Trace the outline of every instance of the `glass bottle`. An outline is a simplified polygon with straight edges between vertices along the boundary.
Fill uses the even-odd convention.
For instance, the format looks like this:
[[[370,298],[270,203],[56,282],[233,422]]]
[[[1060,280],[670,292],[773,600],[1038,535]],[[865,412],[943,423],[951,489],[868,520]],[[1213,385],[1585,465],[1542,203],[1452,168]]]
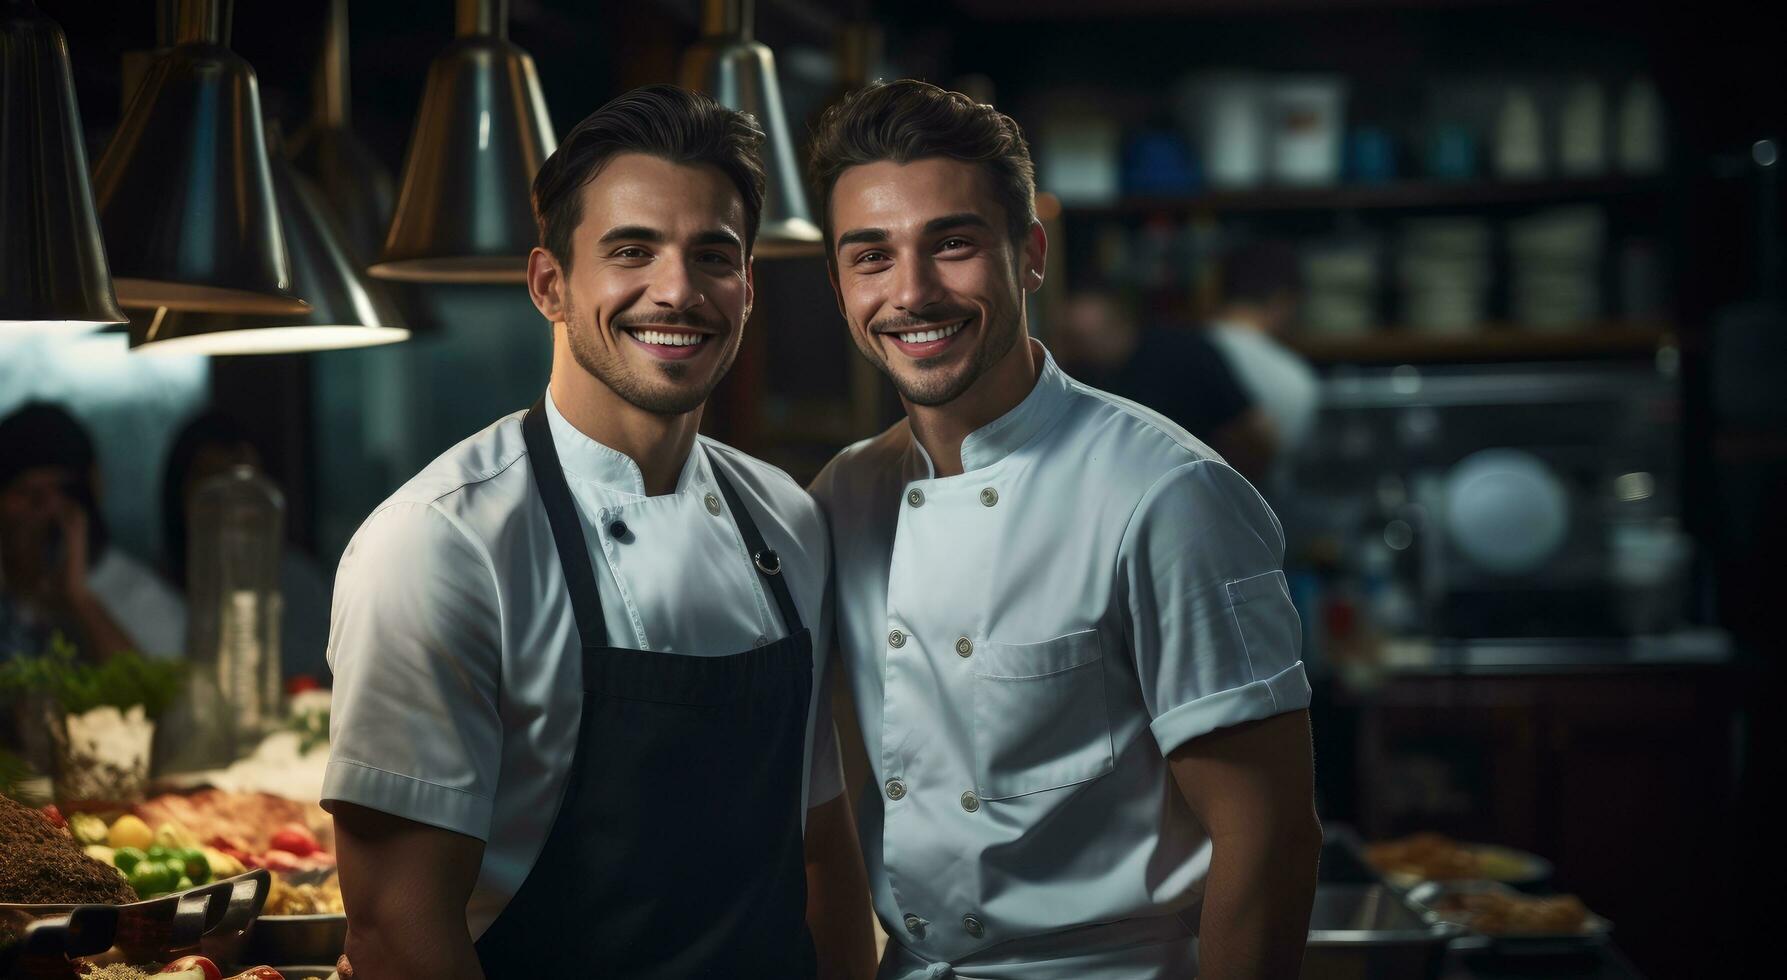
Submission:
[[[233,757],[246,753],[279,723],[281,701],[279,568],[283,535],[284,503],[280,490],[251,466],[240,465],[198,484],[189,501],[189,625],[194,675],[215,686],[218,711],[210,726],[228,731]]]

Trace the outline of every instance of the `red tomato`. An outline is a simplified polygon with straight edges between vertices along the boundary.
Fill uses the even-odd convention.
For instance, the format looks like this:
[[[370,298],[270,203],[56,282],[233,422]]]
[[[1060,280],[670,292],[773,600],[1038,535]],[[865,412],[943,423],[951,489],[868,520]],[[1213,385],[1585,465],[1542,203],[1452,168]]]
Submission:
[[[159,972],[163,974],[200,971],[205,980],[222,980],[221,970],[208,957],[193,955],[182,957],[168,964]]]
[[[284,851],[299,857],[304,857],[314,853],[320,849],[317,841],[307,828],[297,824],[288,823],[279,828],[271,837],[269,843],[270,849]]]
[[[251,968],[239,974],[230,980],[284,980],[283,975],[271,967],[262,965]]]
[[[292,676],[286,683],[286,694],[294,695],[308,691],[320,689],[320,685],[316,678],[307,674]]]
[[[258,865],[272,871],[283,871],[288,872],[302,870],[305,864],[303,859],[287,851],[276,849],[272,849],[255,856]]]
[[[59,829],[63,829],[67,827],[66,821],[58,807],[53,804],[42,806],[41,811],[50,824]]]

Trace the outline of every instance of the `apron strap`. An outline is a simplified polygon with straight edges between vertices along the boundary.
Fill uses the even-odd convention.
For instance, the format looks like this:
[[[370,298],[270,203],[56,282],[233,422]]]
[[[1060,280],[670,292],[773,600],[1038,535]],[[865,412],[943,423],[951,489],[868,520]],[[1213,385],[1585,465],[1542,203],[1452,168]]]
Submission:
[[[582,645],[586,650],[607,647],[608,638],[595,575],[583,530],[554,445],[542,396],[527,412],[523,422],[523,432],[535,485],[547,515],[571,601]]]
[[[767,582],[773,594],[789,636],[800,633],[804,626],[782,572],[782,561],[775,551],[767,546],[755,522],[720,465],[716,462],[710,468],[744,539],[754,565]]]

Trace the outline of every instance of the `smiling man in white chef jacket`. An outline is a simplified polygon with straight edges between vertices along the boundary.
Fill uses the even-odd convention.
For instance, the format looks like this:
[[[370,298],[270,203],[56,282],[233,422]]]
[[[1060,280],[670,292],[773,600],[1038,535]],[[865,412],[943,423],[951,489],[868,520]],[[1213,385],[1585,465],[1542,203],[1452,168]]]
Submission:
[[[1253,488],[1204,445],[1154,412],[1074,382],[1025,330],[1025,296],[1041,286],[1047,242],[1033,211],[1033,169],[1018,125],[994,109],[918,81],[865,88],[826,114],[814,139],[812,169],[839,303],[856,346],[894,381],[908,419],[838,455],[811,486],[831,524],[837,584],[837,629],[874,779],[865,789],[860,828],[876,910],[891,935],[880,976],[1132,980],[1192,976],[1227,978],[1294,978],[1302,958],[1319,849],[1299,626],[1281,572],[1281,526]]]
[[[864,977],[873,957],[860,859],[841,783],[814,635],[826,635],[828,543],[817,506],[785,473],[696,434],[706,399],[732,362],[752,303],[751,251],[766,188],[752,119],[673,86],[649,86],[616,98],[572,129],[534,181],[542,243],[528,261],[528,291],[552,330],[551,384],[531,409],[502,419],[445,453],[373,512],[348,546],[338,575],[328,656],[334,672],[331,757],[322,798],[335,817],[347,920],[346,959],[358,980],[536,977]]]

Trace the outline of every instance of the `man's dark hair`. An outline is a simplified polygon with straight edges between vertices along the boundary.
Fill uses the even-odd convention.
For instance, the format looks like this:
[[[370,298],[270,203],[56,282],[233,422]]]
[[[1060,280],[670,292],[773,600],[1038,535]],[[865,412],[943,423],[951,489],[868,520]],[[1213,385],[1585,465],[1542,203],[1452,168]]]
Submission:
[[[851,167],[882,161],[902,164],[937,156],[981,165],[991,180],[994,191],[1006,213],[1009,234],[1014,244],[1024,241],[1035,218],[1034,168],[1023,133],[1015,121],[988,105],[976,103],[967,96],[919,80],[906,79],[874,83],[854,92],[822,115],[813,138],[809,171],[831,257],[835,243],[831,217],[831,194],[840,175]]]
[[[1289,243],[1273,239],[1264,239],[1245,243],[1231,250],[1222,262],[1220,281],[1222,303],[1267,303],[1284,294],[1301,292],[1302,280],[1298,254]]]
[[[92,474],[97,460],[95,445],[85,426],[72,414],[58,404],[31,400],[0,421],[0,491],[32,469],[52,467],[66,470],[70,479],[65,491],[88,514],[88,561],[96,561],[109,542],[108,530],[98,505]]]
[[[573,233],[581,218],[582,190],[615,155],[632,152],[652,155],[680,165],[710,164],[720,169],[736,187],[743,203],[747,224],[744,244],[748,255],[758,230],[765,193],[765,174],[759,151],[764,135],[751,115],[727,108],[704,95],[666,84],[639,87],[610,101],[577,124],[544,163],[532,183],[533,205],[542,244],[566,269],[571,266]]]

